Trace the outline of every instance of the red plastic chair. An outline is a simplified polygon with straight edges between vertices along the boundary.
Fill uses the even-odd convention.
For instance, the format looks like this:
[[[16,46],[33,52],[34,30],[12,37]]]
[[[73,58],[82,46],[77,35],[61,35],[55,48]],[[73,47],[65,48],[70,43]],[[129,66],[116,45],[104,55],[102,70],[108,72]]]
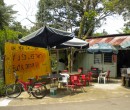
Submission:
[[[68,84],[68,88],[70,88],[74,91],[75,91],[79,88],[80,88],[84,91],[85,91],[83,87],[83,85],[80,80],[80,75],[70,75],[70,84]]]
[[[83,68],[81,67],[79,68],[78,69],[78,73],[81,74],[83,73]]]
[[[90,82],[92,81],[92,72],[88,72],[87,75],[89,83]]]
[[[86,86],[86,84],[88,81],[88,79],[86,75],[84,73],[82,76],[81,74],[81,79],[84,86]]]
[[[97,68],[91,67],[92,77],[94,78],[98,78],[99,74],[98,71],[99,73],[99,69]]]
[[[83,84],[85,87],[87,82],[88,84],[88,86],[92,79],[92,72],[89,72],[86,74],[81,75],[81,78],[83,82]]]
[[[112,71],[108,70],[107,73],[106,77],[107,81],[107,83],[110,79],[110,72]]]

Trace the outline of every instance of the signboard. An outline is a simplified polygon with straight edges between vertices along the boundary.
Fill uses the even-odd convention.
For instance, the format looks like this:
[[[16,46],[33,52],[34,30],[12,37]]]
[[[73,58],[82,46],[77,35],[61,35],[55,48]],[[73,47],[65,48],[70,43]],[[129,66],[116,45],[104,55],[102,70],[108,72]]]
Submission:
[[[51,71],[50,61],[49,54],[48,50],[44,49],[45,48],[40,48],[28,46],[24,46],[19,44],[5,43],[5,83],[8,84],[14,83],[15,79],[14,76],[13,71],[16,71],[17,74],[21,80],[26,81],[27,81],[28,78],[44,75],[46,75],[50,73]]]

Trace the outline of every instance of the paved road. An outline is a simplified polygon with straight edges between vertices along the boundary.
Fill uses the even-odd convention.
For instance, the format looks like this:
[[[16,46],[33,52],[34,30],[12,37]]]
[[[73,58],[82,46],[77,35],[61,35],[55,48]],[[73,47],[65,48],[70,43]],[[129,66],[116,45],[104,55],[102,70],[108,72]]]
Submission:
[[[80,102],[65,103],[53,104],[45,104],[37,105],[21,106],[12,106],[0,107],[0,110],[130,110],[130,95],[128,95],[123,97],[117,98],[113,98],[105,99],[95,100]]]

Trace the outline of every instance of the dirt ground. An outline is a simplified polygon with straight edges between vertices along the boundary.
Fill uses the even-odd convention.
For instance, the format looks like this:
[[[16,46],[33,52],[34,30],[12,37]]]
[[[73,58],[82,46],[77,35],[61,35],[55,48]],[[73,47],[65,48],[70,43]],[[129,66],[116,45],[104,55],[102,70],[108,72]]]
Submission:
[[[75,92],[71,94],[65,89],[67,88],[58,89],[56,95],[50,95],[49,90],[47,95],[42,99],[37,99],[32,96],[30,98],[29,95],[27,93],[23,92],[19,97],[15,99],[11,99],[11,100],[8,106],[20,106],[29,105],[46,104],[62,103],[77,102],[89,101],[93,100],[102,99],[115,98],[125,96],[130,95],[130,88],[127,88],[121,85],[121,80],[114,80],[116,79],[112,80],[109,83],[105,84],[92,83],[88,86],[86,86],[84,87],[85,91],[84,93],[81,89],[79,89]]]

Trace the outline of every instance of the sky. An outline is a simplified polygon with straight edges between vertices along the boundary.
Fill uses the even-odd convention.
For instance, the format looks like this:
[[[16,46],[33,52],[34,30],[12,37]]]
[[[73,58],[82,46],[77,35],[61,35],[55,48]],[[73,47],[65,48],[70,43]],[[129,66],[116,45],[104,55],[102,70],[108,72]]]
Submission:
[[[14,5],[13,9],[16,11],[18,11],[16,15],[15,16],[17,21],[22,22],[20,23],[24,26],[28,26],[26,27],[29,28],[34,25],[28,20],[25,18],[29,18],[31,21],[35,22],[36,18],[35,20],[35,15],[37,11],[37,4],[39,0],[5,0],[3,1],[7,4],[5,5]],[[122,32],[121,29],[123,28],[124,22],[123,18],[121,16],[117,15],[109,17],[108,17],[106,21],[102,27],[96,30],[96,32],[103,32],[103,30],[104,30],[110,34],[118,34],[118,32]]]

